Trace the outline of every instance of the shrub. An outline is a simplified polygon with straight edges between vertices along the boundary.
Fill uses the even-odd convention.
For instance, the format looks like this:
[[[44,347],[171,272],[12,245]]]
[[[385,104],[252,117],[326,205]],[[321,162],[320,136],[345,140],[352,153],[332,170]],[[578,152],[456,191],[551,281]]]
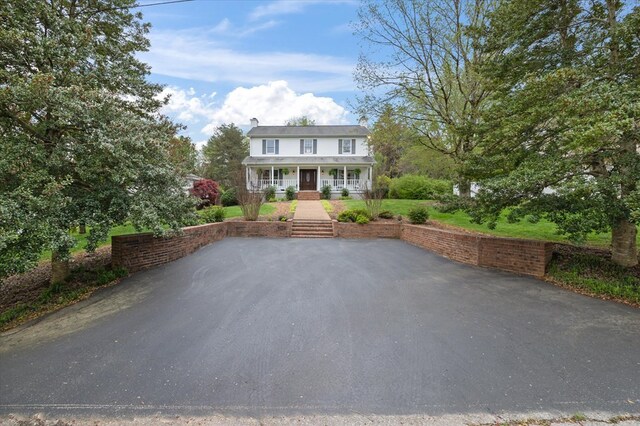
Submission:
[[[401,177],[392,179],[390,186],[389,194],[391,198],[402,199],[433,199],[441,195],[449,194],[452,190],[452,186],[451,182],[443,180],[432,179],[425,176],[413,175],[406,175]]]
[[[265,200],[271,201],[272,199],[275,200],[276,188],[275,186],[269,186],[263,190]]]
[[[280,215],[279,217],[279,221],[282,222],[286,222],[287,220],[287,216],[285,215]]]
[[[193,187],[190,191],[190,194],[200,199],[200,205],[203,206],[214,205],[220,192],[219,189],[218,183],[210,179],[201,179],[194,182]]]
[[[237,196],[237,192],[234,188],[230,188],[225,191],[222,194],[220,198],[221,203],[223,207],[233,206],[238,204]]]
[[[348,188],[343,188],[341,191],[341,196],[344,197],[349,197],[349,192]]]
[[[385,219],[392,219],[394,216],[393,212],[392,212],[388,210],[383,210],[385,211],[381,211],[378,215],[378,217]]]
[[[348,209],[350,210],[345,210],[341,212],[338,216],[338,222],[357,222],[358,216],[363,216],[367,218],[367,222],[372,219],[367,210],[363,209]]]
[[[331,185],[324,185],[323,187],[322,185],[321,192],[322,198],[328,200],[331,198],[331,189],[332,189]]]
[[[199,215],[205,223],[224,222],[225,212],[224,208],[217,206],[211,206],[200,211],[199,210]]]
[[[340,196],[339,199],[342,200],[350,200],[353,198],[350,196]]]
[[[294,200],[295,196],[295,187],[293,186],[288,186],[286,189],[285,194],[286,200],[290,201]]]
[[[192,214],[189,214],[184,217],[181,222],[181,226],[194,226],[199,225],[203,222],[200,215],[200,211],[199,211]]]
[[[369,218],[366,216],[361,214],[356,217],[356,221],[355,222],[359,224],[366,224],[369,222]]]
[[[412,224],[422,224],[426,222],[429,216],[427,208],[422,206],[418,206],[409,210],[408,214],[409,220]]]

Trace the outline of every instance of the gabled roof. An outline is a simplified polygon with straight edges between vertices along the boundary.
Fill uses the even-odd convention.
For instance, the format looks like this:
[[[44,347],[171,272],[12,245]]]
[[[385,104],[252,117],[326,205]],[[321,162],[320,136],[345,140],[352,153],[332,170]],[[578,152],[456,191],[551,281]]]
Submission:
[[[315,137],[334,136],[339,137],[348,136],[346,137],[367,136],[370,132],[366,127],[358,125],[316,125],[312,126],[261,126],[253,127],[246,135],[252,137]]]

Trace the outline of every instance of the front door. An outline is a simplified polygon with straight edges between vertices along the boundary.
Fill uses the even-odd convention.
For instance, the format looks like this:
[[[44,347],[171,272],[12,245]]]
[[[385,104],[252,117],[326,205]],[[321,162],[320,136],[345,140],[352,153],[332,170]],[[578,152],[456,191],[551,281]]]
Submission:
[[[300,171],[300,190],[317,190],[317,170],[313,169],[304,169]]]

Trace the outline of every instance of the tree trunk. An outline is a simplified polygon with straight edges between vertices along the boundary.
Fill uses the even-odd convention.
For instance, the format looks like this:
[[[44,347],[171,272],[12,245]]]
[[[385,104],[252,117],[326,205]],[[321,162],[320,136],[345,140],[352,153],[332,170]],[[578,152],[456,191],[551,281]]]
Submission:
[[[463,198],[471,198],[471,184],[468,180],[464,179],[465,180],[460,180],[458,183],[458,188],[459,196]]]
[[[51,266],[52,270],[51,281],[52,285],[54,283],[62,282],[68,277],[70,272],[69,261],[67,260],[60,260],[63,258],[59,252],[53,251],[52,255]]]
[[[612,261],[619,265],[627,267],[632,267],[638,264],[638,257],[636,241],[637,228],[634,224],[625,219],[620,219],[612,229]]]
[[[83,223],[82,222],[79,226],[79,234],[85,234],[86,232],[86,225]]]

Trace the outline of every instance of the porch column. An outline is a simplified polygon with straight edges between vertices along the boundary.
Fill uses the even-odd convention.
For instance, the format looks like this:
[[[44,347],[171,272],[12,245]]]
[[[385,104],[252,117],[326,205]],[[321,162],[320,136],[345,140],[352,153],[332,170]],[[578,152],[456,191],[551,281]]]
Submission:
[[[249,189],[250,187],[250,169],[248,165],[245,169],[245,176],[246,188]]]
[[[343,170],[343,188],[346,188],[347,186],[347,166],[345,165]]]
[[[296,190],[298,190],[299,192],[300,186],[300,168],[301,167],[297,166],[296,181]]]
[[[274,166],[271,166],[271,186],[274,186]]]
[[[369,167],[369,175],[368,173],[369,179],[369,186],[372,187],[373,187],[373,180],[372,171],[372,167]]]
[[[317,173],[317,191],[321,190],[320,189],[321,177],[321,166],[318,166]]]

